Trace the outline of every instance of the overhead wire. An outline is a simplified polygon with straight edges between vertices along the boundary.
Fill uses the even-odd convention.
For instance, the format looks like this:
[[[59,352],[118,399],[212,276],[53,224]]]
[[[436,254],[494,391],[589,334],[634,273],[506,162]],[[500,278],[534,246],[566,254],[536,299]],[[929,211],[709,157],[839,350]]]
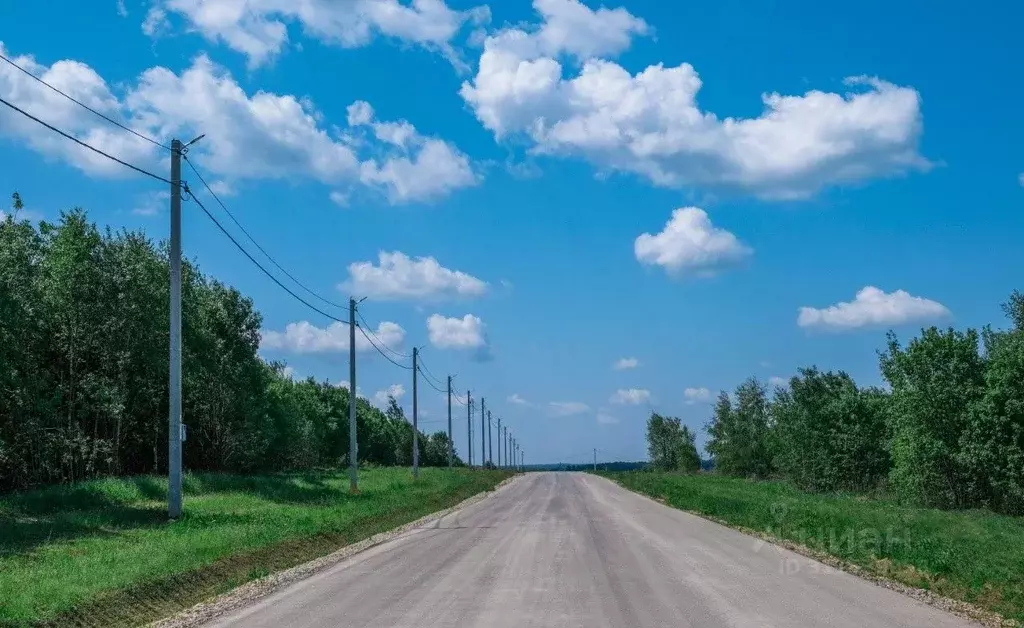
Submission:
[[[404,365],[397,362],[386,353],[382,349],[376,345],[370,335],[367,334],[363,326],[357,324],[356,326],[371,345],[377,352],[394,365],[407,370],[412,370],[411,366]]]
[[[187,184],[184,184],[184,189],[204,213],[231,242],[255,265],[276,284],[295,299],[312,310],[333,321],[345,324],[349,324],[349,322],[336,317],[318,308],[302,298],[286,286],[276,277],[255,259],[229,232],[212,214],[198,198],[192,193]]]
[[[356,314],[359,320],[362,321],[370,333],[380,342],[382,346],[400,359],[410,359],[412,355],[404,354],[388,346],[387,343],[374,332],[371,325],[363,317],[361,313],[357,309]]]
[[[255,239],[237,219],[211,187],[186,154],[182,156],[185,161],[214,199],[231,220],[257,249],[280,271],[306,292],[326,304],[343,310],[349,306],[336,303],[324,297],[308,287],[278,263]]]
[[[36,81],[99,117],[116,126],[154,145],[164,149],[170,151],[170,147],[123,124],[96,110],[49,83],[4,55],[0,52],[0,59]]]
[[[44,121],[2,98],[0,98],[0,103],[19,113],[35,122],[91,151],[120,164],[141,174],[170,185],[172,182],[168,179],[118,158],[95,147]]]

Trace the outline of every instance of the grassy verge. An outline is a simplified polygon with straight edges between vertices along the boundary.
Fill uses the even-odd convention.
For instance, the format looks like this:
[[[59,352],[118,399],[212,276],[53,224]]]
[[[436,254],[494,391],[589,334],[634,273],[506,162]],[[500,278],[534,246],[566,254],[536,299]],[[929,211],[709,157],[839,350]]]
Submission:
[[[166,479],[152,477],[109,479],[0,497],[0,626],[134,626],[158,619],[248,581],[306,561],[459,502],[478,492],[491,489],[509,474],[498,471],[424,469],[415,484],[407,469],[373,469],[360,473],[360,495],[348,495],[348,478],[340,472],[266,476],[188,475],[185,481],[185,516],[173,523],[166,521]]]
[[[977,511],[953,512],[907,507],[887,501],[854,496],[808,494],[780,482],[755,482],[706,474],[683,475],[646,472],[606,473],[625,487],[663,501],[673,507],[702,514],[740,528],[760,532],[837,557],[876,575],[972,604],[1024,623],[1024,519]]]

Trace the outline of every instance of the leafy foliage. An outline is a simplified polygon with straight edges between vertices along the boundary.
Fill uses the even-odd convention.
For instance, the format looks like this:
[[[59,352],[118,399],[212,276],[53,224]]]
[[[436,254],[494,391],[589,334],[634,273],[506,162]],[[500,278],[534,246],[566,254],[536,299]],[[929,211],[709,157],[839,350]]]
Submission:
[[[101,476],[165,472],[167,443],[169,290],[167,250],[138,232],[101,233],[79,208],[63,214],[57,224],[17,221],[21,198],[14,196],[14,211],[0,222],[0,491]],[[308,469],[347,463],[349,390],[324,382],[291,380],[283,375],[283,365],[265,363],[258,355],[262,319],[249,298],[205,275],[190,260],[183,260],[183,415],[190,431],[183,462],[188,470],[267,471]],[[412,428],[395,402],[386,413],[359,398],[356,409],[361,461],[384,465],[411,464]],[[447,465],[447,436],[421,436],[421,465]]]
[[[771,416],[773,420],[775,463],[780,473],[805,490],[820,491],[856,491],[873,489],[884,478],[889,468],[888,453],[885,448],[885,393],[876,389],[859,389],[850,376],[843,372],[822,372],[815,367],[800,370],[799,374],[790,380],[788,388],[780,388],[771,404]]]
[[[740,384],[732,395],[721,392],[708,431],[707,451],[714,457],[714,470],[728,476],[786,479],[805,491],[885,492],[905,503],[951,509],[986,507],[1002,513],[1024,514],[1024,294],[1015,291],[1003,308],[1013,327],[1006,331],[927,328],[903,346],[891,331],[880,357],[880,371],[890,390],[860,387],[844,372],[823,372],[815,367],[801,369],[785,386],[777,387],[771,400],[756,378]]]
[[[710,438],[706,448],[715,458],[716,468],[724,474],[760,478],[768,477],[771,473],[773,465],[771,458],[767,388],[755,378],[750,378],[738,386],[735,392],[736,402],[732,401],[726,392],[720,393],[711,422],[707,428]]]
[[[653,469],[664,471],[678,471],[695,472],[700,469],[701,461],[695,445],[695,434],[688,427],[682,424],[679,418],[663,416],[653,411],[647,422],[647,436],[651,465]]]

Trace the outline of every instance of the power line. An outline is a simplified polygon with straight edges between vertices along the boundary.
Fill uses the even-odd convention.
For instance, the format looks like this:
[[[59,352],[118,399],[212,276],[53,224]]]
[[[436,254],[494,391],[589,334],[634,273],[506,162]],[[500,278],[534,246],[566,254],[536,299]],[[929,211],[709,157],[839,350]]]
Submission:
[[[330,301],[306,286],[277,262],[254,238],[236,218],[221,199],[214,191],[188,157],[183,155],[184,159],[189,166],[223,210],[240,230],[273,265],[301,288],[311,295],[328,305],[342,309],[346,309],[347,305],[343,305]]]
[[[357,309],[357,317],[374,337],[380,342],[382,346],[400,359],[410,359],[411,356],[400,352],[387,346],[387,343],[374,332],[371,325],[362,317],[361,313]]]
[[[428,377],[424,376],[424,381],[426,381],[433,389],[442,394],[447,394],[448,391],[442,389],[438,386],[433,383]],[[422,370],[420,370],[420,374],[424,374]]]
[[[76,143],[85,148],[135,171],[167,184],[173,184],[170,180],[131,164],[94,147],[87,143],[44,121],[36,117],[4,99],[0,97],[0,103],[8,107],[39,124],[60,135]]]
[[[411,370],[413,367],[400,364],[393,359],[379,347],[374,342],[372,338],[366,332],[362,326],[357,324],[356,326],[368,341],[374,349],[394,365],[407,370]]]
[[[0,59],[43,85],[110,123],[154,145],[164,149],[170,151],[170,147],[127,126],[111,118],[87,105],[47,82],[0,53]]]
[[[421,368],[421,372],[428,380],[432,378],[440,387],[441,380],[433,374],[422,360],[422,355],[420,355],[419,364]]]
[[[296,294],[279,280],[255,259],[223,226],[209,211],[197,197],[192,193],[187,184],[185,184],[184,189],[206,215],[235,246],[255,265],[277,285],[294,298],[312,310],[333,321],[345,324],[349,324],[349,322],[338,318],[316,307]]]

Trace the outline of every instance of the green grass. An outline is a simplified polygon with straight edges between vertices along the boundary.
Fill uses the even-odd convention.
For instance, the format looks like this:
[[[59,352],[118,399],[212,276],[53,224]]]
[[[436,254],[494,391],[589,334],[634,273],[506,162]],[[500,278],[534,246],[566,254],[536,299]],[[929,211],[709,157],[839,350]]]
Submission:
[[[373,469],[360,472],[360,495],[349,495],[347,475],[339,473],[312,473],[264,476],[235,476],[220,474],[196,474],[185,477],[185,515],[175,523],[166,520],[166,479],[146,476],[122,479],[105,479],[0,497],[0,626],[134,626],[158,619],[248,581],[306,561],[449,506],[496,485],[509,474],[498,471],[424,469],[415,483],[408,469]]]
[[[902,506],[892,502],[856,496],[807,494],[781,482],[757,482],[708,474],[686,475],[647,472],[605,473],[627,488],[640,492],[677,508],[705,515],[733,526],[761,532],[823,552],[863,568],[872,573],[970,603],[1024,623],[1024,519],[977,511],[954,512]]]

